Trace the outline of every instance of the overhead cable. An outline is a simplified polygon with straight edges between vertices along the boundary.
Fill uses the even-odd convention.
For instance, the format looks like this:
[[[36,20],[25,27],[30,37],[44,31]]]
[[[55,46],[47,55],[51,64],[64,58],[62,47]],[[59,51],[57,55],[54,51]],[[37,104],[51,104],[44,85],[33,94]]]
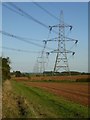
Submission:
[[[60,19],[46,9],[36,2],[33,2],[34,4],[40,8],[45,12],[51,16],[52,17],[56,19],[57,20],[58,20]]]
[[[23,10],[19,7],[13,3],[9,2],[11,3],[6,3],[11,6],[16,10],[19,12],[13,11],[11,8],[10,10],[17,13],[18,14],[31,20],[32,20],[40,25],[41,25],[46,28],[49,29],[49,26],[38,20]],[[58,34],[55,30],[51,30],[55,33]]]
[[[31,53],[40,53],[36,51],[23,50],[21,49],[11,48],[3,46],[1,48],[3,49],[7,49],[8,50],[20,52]]]
[[[6,4],[4,2],[3,6],[12,11],[22,16],[24,15],[14,9],[10,7]]]
[[[10,5],[20,12],[21,13],[26,17],[29,19],[31,19],[41,25],[47,28],[48,28],[48,26],[36,19],[26,12],[19,7],[13,3],[7,3]]]
[[[27,38],[22,37],[11,34],[4,31],[1,31],[0,29],[0,33],[1,33],[7,36],[12,37],[21,41],[25,42],[29,44],[36,45],[34,46],[41,47],[42,49],[43,46],[34,42],[33,42],[29,40],[27,40]],[[46,48],[51,50],[53,48]]]

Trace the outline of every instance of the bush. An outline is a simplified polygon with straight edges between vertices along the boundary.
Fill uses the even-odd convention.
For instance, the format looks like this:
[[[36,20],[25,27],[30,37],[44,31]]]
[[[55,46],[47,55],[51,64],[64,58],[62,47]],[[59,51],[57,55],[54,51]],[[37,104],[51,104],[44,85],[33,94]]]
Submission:
[[[15,74],[16,77],[21,77],[22,75],[20,71],[16,71]]]
[[[77,79],[76,82],[90,82],[90,78],[80,78],[82,79]]]

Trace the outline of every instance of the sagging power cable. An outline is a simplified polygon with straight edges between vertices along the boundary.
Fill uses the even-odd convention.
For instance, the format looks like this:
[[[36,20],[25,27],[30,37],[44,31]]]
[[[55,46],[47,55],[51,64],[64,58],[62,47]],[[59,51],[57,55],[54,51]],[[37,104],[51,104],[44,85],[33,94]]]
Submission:
[[[19,49],[13,48],[3,46],[1,47],[0,48],[12,51],[22,52],[29,53],[39,53],[41,51],[32,51]]]
[[[26,38],[14,35],[15,34],[6,33],[8,32],[2,31],[0,29],[0,33],[1,33],[7,36],[12,37],[21,41],[25,42],[29,44],[36,45],[34,46],[41,47],[42,49],[43,46],[37,43],[31,41]],[[51,50],[53,48],[48,48],[50,47],[46,48]]]
[[[9,2],[10,3],[6,3],[14,9],[16,10],[13,10],[10,8],[7,9],[12,10],[10,11],[14,12],[20,15],[29,19],[30,20],[32,20],[42,26],[48,29],[49,29],[49,26],[38,20],[32,16],[31,16],[29,12],[29,14],[16,5],[16,4]],[[54,30],[51,31],[55,33],[58,34],[55,30]],[[4,5],[6,8],[8,8],[6,6]]]

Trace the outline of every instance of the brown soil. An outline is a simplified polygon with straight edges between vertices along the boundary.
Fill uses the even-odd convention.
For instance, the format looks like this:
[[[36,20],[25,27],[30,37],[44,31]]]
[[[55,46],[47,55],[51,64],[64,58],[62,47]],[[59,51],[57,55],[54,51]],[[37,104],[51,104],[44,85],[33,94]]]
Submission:
[[[44,83],[36,82],[26,82],[24,83],[30,86],[39,87],[43,89],[48,90],[48,91],[53,93],[59,96],[62,96],[67,99],[73,101],[77,103],[79,103],[83,105],[88,106],[88,98],[90,94],[88,94],[88,84],[73,83],[48,83],[42,82]]]
[[[38,82],[40,81],[39,80],[43,81],[44,80],[59,80],[57,81],[62,80],[70,80],[70,76],[31,76],[30,79],[26,77],[17,78],[13,78],[16,80],[21,82],[24,81],[25,83],[25,84],[38,87],[42,88],[59,96],[61,96],[69,100],[71,100],[77,103],[82,103],[80,104],[88,106],[89,101],[88,99],[90,94],[88,92],[88,84],[72,83],[58,83],[60,82],[56,83],[56,82],[53,83],[49,82],[51,83],[47,82],[48,83],[44,82]],[[71,80],[74,81],[78,79],[79,80],[90,78],[90,75],[76,75],[74,76],[75,75],[71,76]],[[30,81],[34,81],[34,82],[32,82]],[[35,81],[39,81],[37,82],[35,82]]]

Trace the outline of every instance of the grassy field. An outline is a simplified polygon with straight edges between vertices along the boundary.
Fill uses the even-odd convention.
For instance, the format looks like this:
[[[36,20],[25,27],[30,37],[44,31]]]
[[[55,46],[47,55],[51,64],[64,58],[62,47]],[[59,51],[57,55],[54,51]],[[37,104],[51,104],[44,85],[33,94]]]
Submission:
[[[15,117],[19,118],[23,117],[21,118],[87,118],[88,116],[88,108],[79,104],[73,103],[75,102],[68,101],[61,97],[59,97],[42,89],[35,87],[27,86],[22,83],[15,81],[11,81],[12,91],[14,91],[10,93],[12,97],[11,99],[13,99],[12,102],[13,100],[12,106],[7,107],[4,104],[3,113],[5,117],[15,118]],[[10,107],[11,107],[11,111],[10,112]]]

